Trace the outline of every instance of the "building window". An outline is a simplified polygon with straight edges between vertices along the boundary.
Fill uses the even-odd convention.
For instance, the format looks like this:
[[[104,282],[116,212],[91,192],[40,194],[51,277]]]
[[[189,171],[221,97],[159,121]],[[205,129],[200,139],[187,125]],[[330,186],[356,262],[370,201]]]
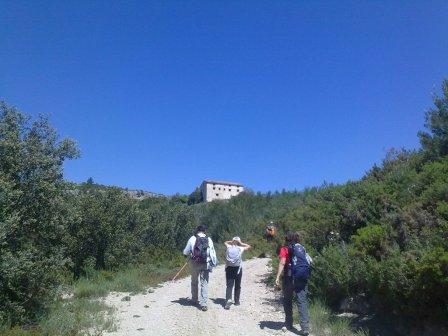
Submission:
[[[237,192],[239,192],[239,189],[237,189]]]
[[[218,198],[219,194],[218,193],[215,194]]]
[[[213,190],[217,189],[215,188],[217,187],[213,186]]]
[[[221,188],[218,189],[221,190]]]

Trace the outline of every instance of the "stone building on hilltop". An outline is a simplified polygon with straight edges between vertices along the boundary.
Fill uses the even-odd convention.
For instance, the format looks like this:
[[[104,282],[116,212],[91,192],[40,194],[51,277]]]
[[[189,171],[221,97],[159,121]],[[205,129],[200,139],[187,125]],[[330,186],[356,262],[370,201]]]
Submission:
[[[223,200],[228,199],[239,194],[244,191],[244,186],[240,183],[231,182],[227,181],[209,180],[204,180],[201,185],[201,189],[202,197],[203,201],[208,202],[215,200]]]

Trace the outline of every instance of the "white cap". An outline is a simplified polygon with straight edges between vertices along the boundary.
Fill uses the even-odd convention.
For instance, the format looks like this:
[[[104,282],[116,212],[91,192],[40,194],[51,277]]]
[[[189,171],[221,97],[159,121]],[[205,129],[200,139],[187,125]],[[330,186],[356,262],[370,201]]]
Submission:
[[[240,242],[241,244],[241,240],[240,237],[236,236],[235,238],[234,236],[232,240],[235,241]]]

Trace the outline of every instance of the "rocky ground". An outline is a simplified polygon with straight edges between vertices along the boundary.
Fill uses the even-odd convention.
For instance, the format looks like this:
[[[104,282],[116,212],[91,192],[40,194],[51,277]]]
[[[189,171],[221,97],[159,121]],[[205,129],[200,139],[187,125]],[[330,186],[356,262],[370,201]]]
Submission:
[[[191,305],[189,300],[190,290],[190,277],[173,282],[168,282],[155,289],[152,293],[130,296],[130,301],[122,301],[126,294],[122,293],[111,293],[106,299],[106,303],[117,308],[117,330],[107,334],[116,336],[149,335],[169,335],[173,336],[188,335],[212,335],[216,336],[239,335],[287,335],[291,333],[282,331],[284,315],[276,300],[276,294],[272,288],[267,286],[264,282],[270,270],[268,265],[269,259],[254,259],[244,262],[242,285],[241,306],[232,306],[230,310],[223,310],[225,291],[225,275],[223,266],[218,267],[210,274],[208,311],[204,312]]]

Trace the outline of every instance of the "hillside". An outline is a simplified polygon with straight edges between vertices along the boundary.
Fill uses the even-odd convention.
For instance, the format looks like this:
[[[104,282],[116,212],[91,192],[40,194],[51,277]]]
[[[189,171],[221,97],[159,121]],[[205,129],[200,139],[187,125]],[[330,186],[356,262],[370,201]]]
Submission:
[[[92,178],[89,178],[86,182],[82,183],[71,183],[70,185],[72,190],[78,191],[83,186],[89,186],[95,189],[105,191],[108,189],[113,188],[120,190],[125,195],[131,199],[138,200],[143,200],[148,198],[163,197],[168,197],[162,194],[144,190],[140,189],[131,189],[124,187],[106,185],[94,183]]]

